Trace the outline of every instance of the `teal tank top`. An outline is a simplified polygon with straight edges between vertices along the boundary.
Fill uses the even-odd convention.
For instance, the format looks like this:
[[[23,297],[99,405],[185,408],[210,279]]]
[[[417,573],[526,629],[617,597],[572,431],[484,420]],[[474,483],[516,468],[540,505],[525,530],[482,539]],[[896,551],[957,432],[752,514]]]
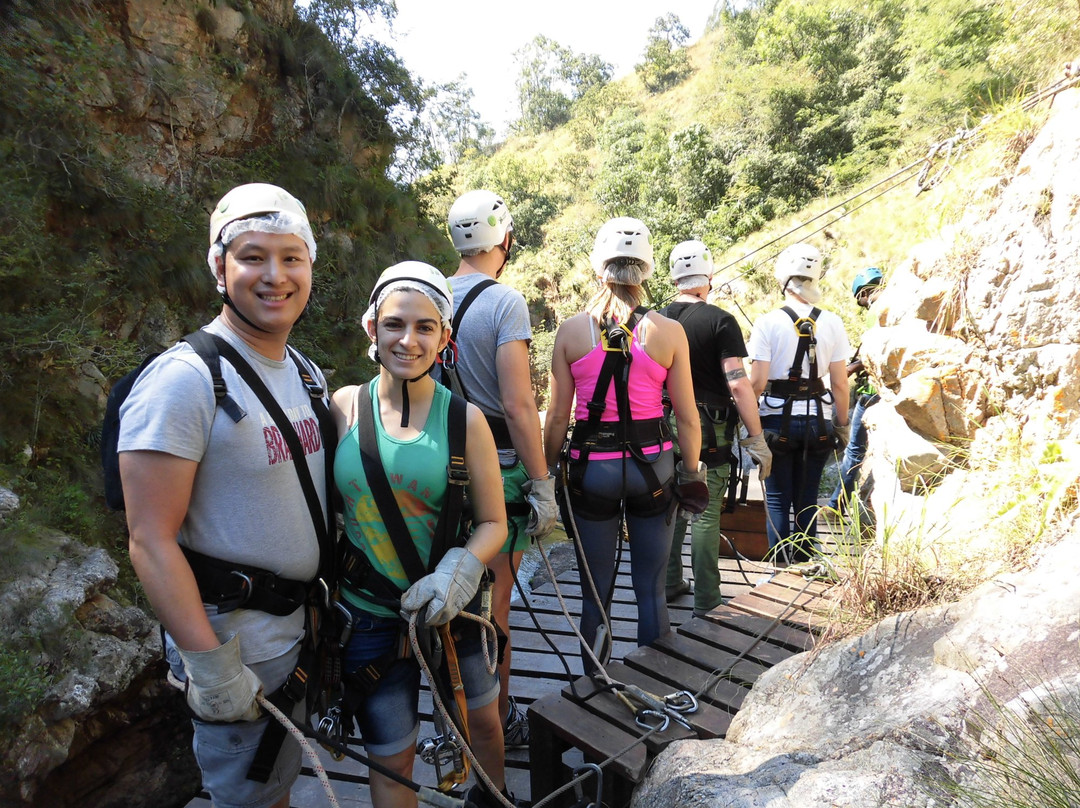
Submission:
[[[379,454],[397,504],[422,561],[427,565],[430,555],[434,531],[446,497],[449,450],[447,428],[450,390],[436,383],[433,402],[424,428],[415,439],[399,440],[386,434],[374,399],[377,383],[375,378],[369,386],[372,400],[358,402],[359,406],[372,406]],[[360,453],[357,427],[355,423],[337,446],[334,464],[334,481],[344,500],[344,524],[347,540],[367,556],[374,568],[394,582],[405,592],[410,584],[387,532],[367,482]],[[343,588],[341,596],[357,607],[380,616],[396,616],[395,612],[370,602]]]

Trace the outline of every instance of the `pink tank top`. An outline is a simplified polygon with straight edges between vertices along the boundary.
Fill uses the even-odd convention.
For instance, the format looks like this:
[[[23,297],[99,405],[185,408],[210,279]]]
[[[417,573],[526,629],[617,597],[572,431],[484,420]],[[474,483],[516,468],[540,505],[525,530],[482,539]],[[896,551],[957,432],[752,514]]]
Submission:
[[[632,420],[637,421],[663,417],[662,390],[669,370],[651,358],[641,346],[638,337],[639,322],[635,329],[630,351],[631,361],[628,383],[628,395]],[[596,384],[606,353],[602,344],[598,344],[587,354],[570,365],[570,370],[575,383],[576,395],[575,417],[579,421],[587,421],[589,417],[587,405],[592,400]],[[610,384],[605,397],[605,408],[600,421],[610,422],[619,420],[614,384]],[[589,457],[596,460],[618,458],[622,454],[617,452],[593,452]],[[668,449],[672,446],[670,441],[661,448]]]

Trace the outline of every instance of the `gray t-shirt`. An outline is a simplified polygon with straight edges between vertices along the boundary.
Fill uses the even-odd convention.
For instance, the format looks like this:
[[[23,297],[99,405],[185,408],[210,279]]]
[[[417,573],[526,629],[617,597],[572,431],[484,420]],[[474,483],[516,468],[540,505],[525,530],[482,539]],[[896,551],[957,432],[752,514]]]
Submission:
[[[318,540],[289,450],[271,416],[225,358],[221,361],[222,375],[230,395],[248,415],[237,424],[215,402],[209,369],[188,344],[181,343],[162,354],[141,375],[122,407],[118,451],[156,450],[198,462],[188,511],[177,538],[179,544],[213,557],[259,567],[289,579],[310,581],[317,572],[319,557]],[[324,506],[326,493],[324,447],[309,393],[302,383],[293,360],[273,361],[252,350],[218,319],[205,328],[231,342],[255,370],[289,418],[305,448],[307,464]],[[244,662],[258,662],[281,655],[291,649],[303,636],[304,609],[282,618],[243,608],[217,616],[216,607],[206,606],[213,626],[222,642],[241,631]]]
[[[462,320],[460,331],[452,336],[459,349],[458,371],[469,399],[486,414],[504,418],[505,414],[501,400],[495,355],[499,346],[515,340],[530,341],[532,336],[527,304],[521,292],[497,283],[483,290],[470,305]],[[456,308],[474,286],[489,276],[478,272],[449,279],[453,293]]]

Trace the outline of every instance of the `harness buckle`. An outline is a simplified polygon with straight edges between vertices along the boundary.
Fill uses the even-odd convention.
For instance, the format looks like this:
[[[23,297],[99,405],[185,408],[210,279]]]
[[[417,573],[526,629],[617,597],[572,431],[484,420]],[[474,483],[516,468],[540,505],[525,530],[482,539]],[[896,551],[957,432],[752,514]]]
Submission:
[[[447,468],[448,483],[456,485],[464,486],[469,483],[470,479],[468,471],[464,466],[464,458],[453,456]]]
[[[246,604],[250,599],[253,593],[255,584],[251,576],[239,570],[230,570],[230,574],[241,579],[241,585],[238,593],[232,597],[223,599],[217,603],[218,613],[223,614],[234,610]]]

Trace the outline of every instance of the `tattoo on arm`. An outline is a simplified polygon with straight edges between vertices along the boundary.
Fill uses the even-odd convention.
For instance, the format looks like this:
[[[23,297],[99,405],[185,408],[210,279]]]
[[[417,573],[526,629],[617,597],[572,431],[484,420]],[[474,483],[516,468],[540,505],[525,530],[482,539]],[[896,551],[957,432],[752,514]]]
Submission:
[[[739,368],[734,370],[728,371],[725,374],[726,379],[730,382],[732,382],[742,378],[746,378],[747,374],[743,368]]]

